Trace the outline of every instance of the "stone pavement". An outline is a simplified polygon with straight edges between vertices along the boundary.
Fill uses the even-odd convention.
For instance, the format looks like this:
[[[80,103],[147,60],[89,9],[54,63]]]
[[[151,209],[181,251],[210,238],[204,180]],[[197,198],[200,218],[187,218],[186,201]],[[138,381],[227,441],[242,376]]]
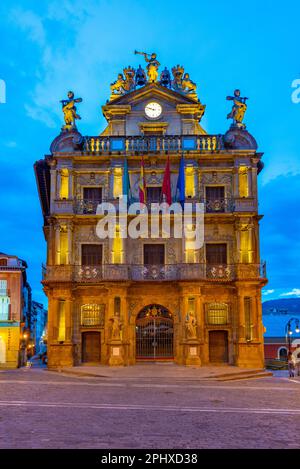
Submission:
[[[224,380],[224,382],[206,377],[209,370],[200,378],[200,370],[169,365],[143,365],[126,369],[114,369],[102,367],[105,377],[52,372],[36,366],[17,370],[8,370],[0,373],[0,448],[100,448],[105,449],[122,448],[126,449],[193,448],[300,448],[299,436],[300,426],[300,378],[289,379],[282,373],[258,379]],[[218,369],[213,369],[214,377]],[[118,372],[124,375],[119,379]]]

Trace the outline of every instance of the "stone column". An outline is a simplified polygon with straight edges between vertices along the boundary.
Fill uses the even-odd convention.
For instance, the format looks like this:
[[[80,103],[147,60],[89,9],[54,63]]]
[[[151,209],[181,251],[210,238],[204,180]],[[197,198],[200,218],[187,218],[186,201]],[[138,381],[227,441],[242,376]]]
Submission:
[[[60,225],[58,224],[56,224],[54,228],[55,230],[55,265],[59,265],[60,263]]]

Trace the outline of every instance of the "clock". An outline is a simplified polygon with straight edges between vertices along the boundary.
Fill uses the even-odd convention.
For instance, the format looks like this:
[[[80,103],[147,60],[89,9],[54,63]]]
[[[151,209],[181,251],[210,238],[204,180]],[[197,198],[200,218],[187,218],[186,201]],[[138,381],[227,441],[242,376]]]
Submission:
[[[159,117],[161,115],[162,111],[162,107],[159,103],[155,102],[149,102],[145,107],[145,113],[147,117],[151,119],[155,119]]]

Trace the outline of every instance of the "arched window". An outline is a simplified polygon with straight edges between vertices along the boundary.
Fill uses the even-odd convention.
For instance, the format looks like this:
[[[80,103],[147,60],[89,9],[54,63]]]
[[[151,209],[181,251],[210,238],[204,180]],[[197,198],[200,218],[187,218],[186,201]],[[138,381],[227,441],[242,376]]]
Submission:
[[[207,323],[211,325],[224,325],[228,323],[228,304],[222,303],[211,303],[207,305]]]
[[[287,357],[288,351],[286,347],[280,347],[278,350],[278,358],[283,361],[286,361],[287,359]]]

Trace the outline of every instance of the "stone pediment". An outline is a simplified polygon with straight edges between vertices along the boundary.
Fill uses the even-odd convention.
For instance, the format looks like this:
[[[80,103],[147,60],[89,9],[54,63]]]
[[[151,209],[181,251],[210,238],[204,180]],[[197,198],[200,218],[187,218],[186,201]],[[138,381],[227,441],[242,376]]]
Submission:
[[[185,95],[160,85],[157,83],[149,83],[143,87],[132,91],[117,98],[112,101],[108,102],[104,107],[111,107],[117,105],[125,105],[130,104],[142,99],[146,99],[154,97],[163,99],[178,103],[187,104],[198,105],[201,103]]]

